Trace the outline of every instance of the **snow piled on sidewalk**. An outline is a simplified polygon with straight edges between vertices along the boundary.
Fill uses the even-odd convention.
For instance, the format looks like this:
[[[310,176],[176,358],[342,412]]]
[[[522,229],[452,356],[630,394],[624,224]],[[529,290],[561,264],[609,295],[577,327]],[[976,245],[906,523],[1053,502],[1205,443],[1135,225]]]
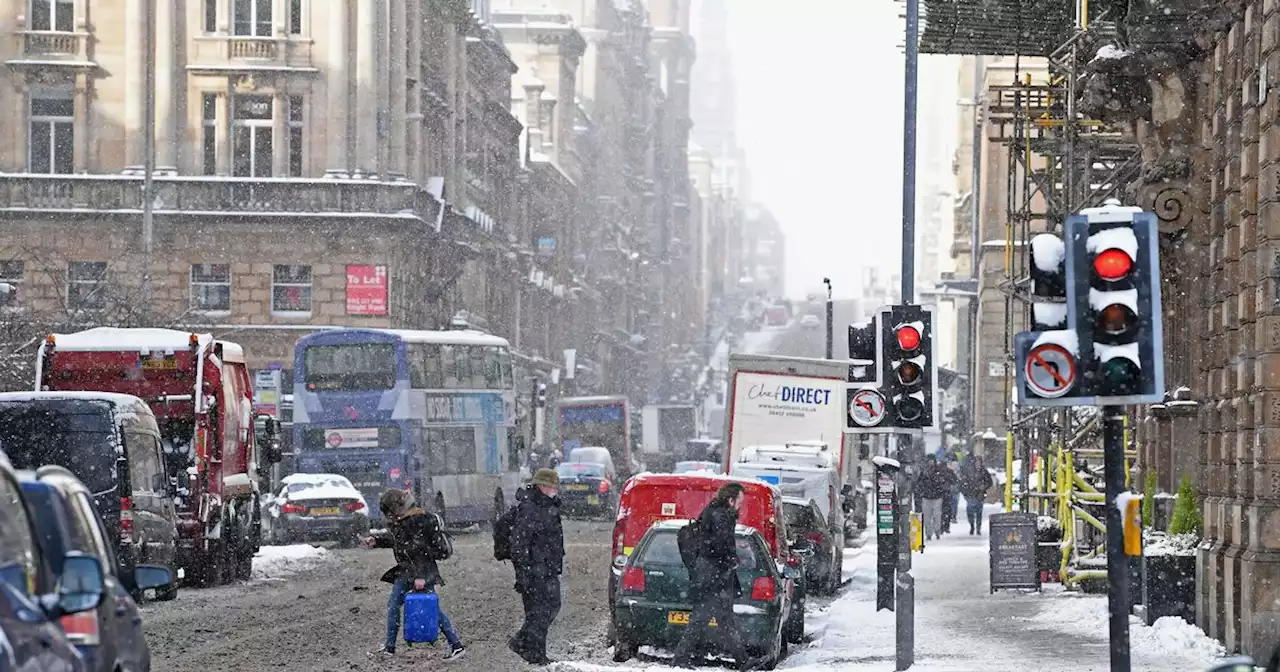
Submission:
[[[307,571],[328,560],[330,555],[327,549],[306,544],[295,544],[282,546],[263,546],[253,559],[252,578],[256,580],[269,580],[280,579],[298,573]]]
[[[1137,616],[1131,616],[1129,629],[1131,647],[1134,659],[1147,658],[1168,663],[1180,662],[1189,670],[1205,669],[1227,654],[1221,643],[1205,635],[1202,630],[1180,618],[1171,616],[1158,619],[1152,626],[1147,626]],[[1046,603],[1045,610],[1030,620],[1039,624],[1050,626],[1055,630],[1105,641],[1109,640],[1109,622],[1107,596],[1103,595],[1085,595],[1077,593],[1057,592]]]

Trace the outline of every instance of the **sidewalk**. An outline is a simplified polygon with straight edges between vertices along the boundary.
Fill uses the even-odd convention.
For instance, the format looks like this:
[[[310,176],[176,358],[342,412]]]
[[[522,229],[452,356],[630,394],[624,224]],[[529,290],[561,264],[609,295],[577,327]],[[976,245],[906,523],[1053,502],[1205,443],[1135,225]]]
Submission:
[[[1059,585],[1047,585],[1043,594],[1006,591],[989,594],[988,537],[969,536],[963,523],[951,535],[928,543],[923,553],[914,554],[912,574],[916,578],[915,665],[910,669],[925,672],[978,672],[1022,670],[1080,672],[1109,669],[1106,597],[1062,592]],[[847,592],[826,611],[809,618],[815,641],[808,648],[795,650],[781,668],[806,672],[893,670],[895,665],[895,613],[887,611],[874,612],[876,547],[873,540],[853,559],[854,579]],[[1153,627],[1131,623],[1132,670],[1141,671],[1200,672],[1221,654],[1221,647],[1194,627],[1176,619],[1162,619]],[[999,512],[999,506],[987,505],[987,514]]]

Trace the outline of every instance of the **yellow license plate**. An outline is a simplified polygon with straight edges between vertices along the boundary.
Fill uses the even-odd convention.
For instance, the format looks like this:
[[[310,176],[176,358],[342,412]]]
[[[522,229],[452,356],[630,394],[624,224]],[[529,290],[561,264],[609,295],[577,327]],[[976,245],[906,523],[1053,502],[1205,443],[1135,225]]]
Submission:
[[[309,513],[314,516],[329,516],[338,515],[342,512],[338,507],[318,507],[309,509]]]
[[[688,625],[690,620],[690,612],[672,611],[668,613],[668,623],[678,625]],[[712,627],[716,627],[719,625],[713,617],[708,624]]]
[[[172,359],[151,359],[145,358],[141,360],[141,368],[148,370],[157,370],[176,369],[176,360]]]
[[[585,491],[590,489],[590,485],[580,484],[574,484],[566,486],[566,490],[573,491]]]
[[[591,495],[587,499],[588,505],[599,505],[600,501],[598,496]]]

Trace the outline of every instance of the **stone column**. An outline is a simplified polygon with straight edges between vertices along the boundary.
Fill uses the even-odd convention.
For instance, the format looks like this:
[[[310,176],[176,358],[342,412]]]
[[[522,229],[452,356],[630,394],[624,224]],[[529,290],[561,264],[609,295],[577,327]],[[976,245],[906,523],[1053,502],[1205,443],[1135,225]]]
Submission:
[[[91,139],[94,134],[93,117],[92,111],[93,107],[91,98],[93,90],[91,77],[84,72],[80,72],[75,75],[75,92],[74,131],[75,135],[73,169],[77,173],[90,172],[90,166],[98,167],[90,162]],[[25,125],[20,123],[15,125]]]
[[[356,144],[356,170],[370,175],[378,172],[377,157],[378,135],[378,84],[377,79],[378,67],[378,0],[357,0],[356,47]]]
[[[178,32],[174,30],[175,18],[174,1],[155,0],[156,43],[155,68],[155,146],[156,156],[155,165],[158,172],[173,172],[177,170],[179,141],[175,131],[177,117],[175,108],[177,89],[175,82],[175,56],[179,47],[177,40]]]
[[[225,176],[231,174],[231,142],[229,130],[231,112],[230,105],[230,96],[228,90],[218,91],[216,96],[215,129],[215,171],[217,175]]]
[[[541,98],[545,87],[541,82],[533,81],[524,85],[525,121],[527,140],[526,148],[521,148],[522,153],[527,151],[526,158],[532,153],[544,153],[543,110]]]
[[[289,177],[289,156],[288,97],[286,78],[280,77],[276,80],[273,98],[272,129],[272,144],[273,148],[272,163],[272,177]]]
[[[147,13],[146,0],[128,0],[126,4],[125,26],[126,42],[125,66],[126,70],[124,123],[126,140],[126,165],[140,169],[145,165],[144,151],[145,109],[146,58],[144,52]]]
[[[388,0],[390,4],[389,35],[389,56],[387,65],[389,72],[389,96],[390,130],[388,148],[389,160],[387,164],[387,171],[395,175],[404,175],[409,168],[406,154],[407,110],[406,56],[409,48],[407,37],[409,27],[406,0]]]
[[[413,89],[407,90],[407,161],[405,169],[410,178],[420,183],[425,182],[426,175],[423,169],[423,126],[424,122],[421,95],[422,70],[421,55],[423,26],[422,3],[410,1],[407,5],[407,39],[408,43],[407,70],[419,84]]]
[[[348,76],[349,42],[349,4],[347,0],[329,0],[329,57],[325,85],[327,93],[327,116],[325,129],[328,139],[326,176],[345,177],[351,169],[348,160],[349,85]]]
[[[16,173],[26,172],[30,167],[28,163],[28,153],[26,149],[29,145],[29,126],[24,123],[10,124],[12,134],[10,139],[15,150],[7,153],[8,158],[4,166],[9,170]],[[11,103],[11,113],[14,119],[26,119],[29,111],[30,101],[30,88],[29,83],[25,75],[20,73],[9,73],[13,93]]]

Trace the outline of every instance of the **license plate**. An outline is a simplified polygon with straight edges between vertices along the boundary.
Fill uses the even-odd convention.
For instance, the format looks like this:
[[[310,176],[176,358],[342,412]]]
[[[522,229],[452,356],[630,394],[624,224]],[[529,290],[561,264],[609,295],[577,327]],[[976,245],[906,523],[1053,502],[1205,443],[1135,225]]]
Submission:
[[[588,505],[599,505],[599,497],[592,495],[587,498]]]
[[[314,516],[329,516],[340,515],[341,511],[338,507],[318,507],[309,509],[309,513]]]
[[[688,625],[689,623],[691,612],[672,611],[668,613],[668,623],[676,625]],[[712,627],[716,627],[719,625],[713,617],[708,624]]]
[[[590,489],[590,485],[578,484],[573,484],[566,486],[566,490],[573,491],[585,491]]]
[[[141,360],[141,368],[147,370],[157,370],[176,369],[176,360],[172,359],[155,359],[145,358]]]

